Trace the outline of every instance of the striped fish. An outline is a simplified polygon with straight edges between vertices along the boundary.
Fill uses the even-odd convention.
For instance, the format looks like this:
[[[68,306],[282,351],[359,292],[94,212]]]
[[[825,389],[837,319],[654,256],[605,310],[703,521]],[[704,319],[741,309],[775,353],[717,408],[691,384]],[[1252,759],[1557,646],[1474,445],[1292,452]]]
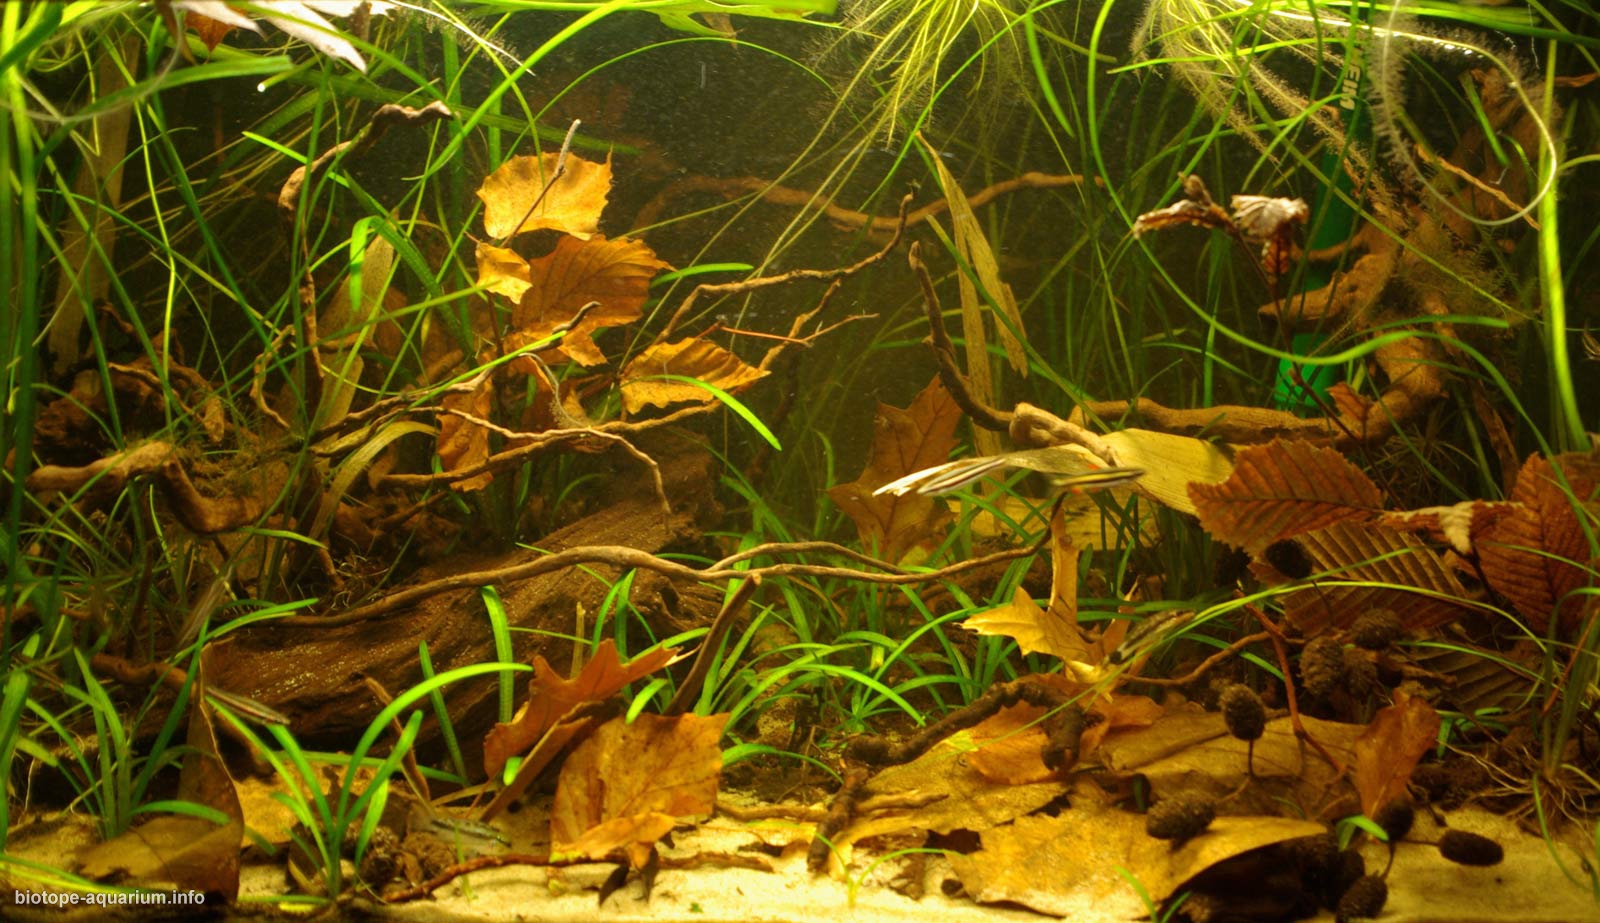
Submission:
[[[962,490],[988,475],[1012,468],[1042,473],[1056,492],[1086,493],[1131,484],[1144,474],[1143,469],[1128,467],[1092,467],[1079,452],[1056,446],[960,460],[921,470],[884,485],[875,491],[873,495],[901,495],[913,491],[920,495],[937,496]]]

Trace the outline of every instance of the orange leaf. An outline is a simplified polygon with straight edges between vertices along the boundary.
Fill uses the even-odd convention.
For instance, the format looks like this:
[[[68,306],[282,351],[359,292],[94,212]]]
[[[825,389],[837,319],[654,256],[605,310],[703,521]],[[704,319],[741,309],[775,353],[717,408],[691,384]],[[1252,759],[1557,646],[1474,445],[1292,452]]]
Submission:
[[[899,561],[912,547],[931,544],[936,530],[951,517],[949,512],[933,498],[917,494],[873,496],[873,490],[914,471],[944,462],[955,445],[954,431],[962,416],[960,409],[936,377],[904,410],[879,403],[874,425],[874,438],[870,460],[856,481],[828,488],[828,496],[856,523],[862,543],[889,561]]]
[[[496,724],[485,738],[485,770],[491,777],[497,775],[510,757],[523,753],[576,706],[608,698],[626,685],[670,663],[677,649],[656,648],[644,653],[625,664],[620,661],[614,641],[608,638],[601,643],[576,679],[568,680],[559,675],[541,655],[534,658],[534,677],[530,683],[530,697],[509,723]]]
[[[672,343],[657,342],[645,349],[625,366],[620,375],[623,404],[628,413],[635,414],[649,406],[666,407],[677,403],[713,401],[715,397],[705,389],[685,382],[665,380],[652,380],[652,376],[667,374],[680,375],[700,380],[730,394],[736,394],[767,375],[768,371],[748,365],[733,353],[705,340],[691,338]]]
[[[1381,806],[1404,793],[1412,773],[1423,755],[1436,744],[1441,724],[1440,717],[1430,704],[1401,690],[1395,690],[1394,704],[1379,711],[1367,728],[1354,742],[1355,760],[1352,777],[1360,796],[1363,813],[1370,817]]]
[[[642,867],[656,841],[669,832],[677,818],[709,814],[713,810],[723,762],[719,743],[729,715],[667,717],[644,714],[629,724],[618,718],[604,724],[576,748],[564,764],[551,810],[552,854],[577,852],[597,860],[624,849],[635,868]]]
[[[1485,578],[1494,590],[1509,599],[1537,633],[1546,630],[1552,614],[1559,610],[1563,628],[1569,628],[1582,609],[1583,596],[1576,591],[1591,584],[1593,572],[1583,566],[1589,561],[1589,545],[1571,499],[1556,477],[1556,463],[1576,496],[1592,505],[1600,479],[1600,461],[1588,455],[1568,454],[1549,460],[1531,455],[1519,471],[1510,499],[1515,505],[1503,516],[1474,531],[1473,537]]]
[[[476,247],[476,261],[479,272],[478,286],[488,291],[502,295],[514,303],[520,302],[527,290],[532,286],[529,263],[514,251],[479,242]]]
[[[506,337],[506,349],[512,350],[548,337],[561,325],[569,323],[586,303],[599,302],[574,329],[570,330],[551,353],[559,361],[569,358],[589,367],[607,361],[590,337],[598,328],[625,325],[640,318],[650,279],[671,265],[659,260],[648,246],[637,240],[595,238],[586,241],[562,236],[551,253],[528,262],[530,284],[512,313],[513,332]],[[518,360],[519,367],[531,374],[538,366],[528,360]]]
[[[1044,653],[1069,661],[1085,662],[1090,658],[1089,647],[1077,627],[1047,613],[1019,586],[1010,603],[970,615],[962,623],[964,627],[983,635],[999,635],[1014,638],[1023,654]]]
[[[967,757],[970,767],[990,782],[1003,785],[1017,785],[1048,781],[1057,778],[1057,773],[1046,766],[1042,758],[1043,750],[1048,741],[1041,721],[1048,711],[1043,707],[1026,703],[1018,703],[1004,708],[970,729],[969,734],[978,749]]]
[[[1220,485],[1193,483],[1188,489],[1204,528],[1215,537],[1256,555],[1278,540],[1343,521],[1371,519],[1382,507],[1382,496],[1370,479],[1338,452],[1304,442],[1276,440],[1268,445],[1242,449],[1238,454],[1232,475]]]
[[[606,204],[612,178],[610,155],[602,165],[568,152],[564,173],[553,183],[549,183],[559,155],[553,152],[538,156],[521,156],[510,159],[486,178],[476,194],[485,204],[484,219],[486,233],[492,238],[505,239],[519,233],[549,228],[586,240],[598,233],[598,222]]]
[[[445,414],[440,416],[437,449],[441,467],[446,472],[470,468],[486,461],[489,455],[489,431],[481,424],[453,414]],[[478,418],[487,420],[491,414],[493,382],[486,376],[473,391],[467,394],[450,393],[443,396],[440,401],[444,407],[469,413]],[[492,473],[485,471],[472,477],[452,482],[452,488],[464,492],[482,489],[492,481]]]

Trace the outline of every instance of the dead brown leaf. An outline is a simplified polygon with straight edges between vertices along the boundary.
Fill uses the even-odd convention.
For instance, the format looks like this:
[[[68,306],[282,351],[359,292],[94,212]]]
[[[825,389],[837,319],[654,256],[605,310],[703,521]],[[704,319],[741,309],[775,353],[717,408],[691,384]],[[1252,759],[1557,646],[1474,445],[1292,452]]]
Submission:
[[[541,654],[533,659],[534,675],[530,683],[530,697],[509,723],[497,724],[487,734],[484,743],[484,766],[489,777],[497,776],[509,758],[526,752],[576,706],[607,699],[628,684],[660,669],[671,662],[677,649],[654,648],[625,663],[621,663],[614,640],[607,638],[601,642],[576,679],[569,680],[561,676]]]
[[[880,403],[874,423],[874,438],[870,460],[856,481],[828,488],[828,496],[856,523],[862,543],[888,561],[899,561],[914,547],[933,544],[937,531],[952,515],[932,497],[917,494],[872,496],[874,490],[911,472],[945,462],[955,443],[954,430],[963,417],[959,407],[936,377],[904,410]]]
[[[1220,485],[1194,484],[1188,487],[1203,527],[1215,537],[1257,555],[1276,541],[1343,521],[1371,519],[1381,510],[1383,499],[1374,482],[1337,451],[1303,442],[1276,440],[1268,445],[1246,448],[1238,453],[1232,475]]]
[[[960,829],[978,832],[1007,823],[1032,812],[1067,793],[1069,785],[1059,779],[1013,784],[997,784],[985,778],[973,765],[972,758],[979,745],[968,730],[953,734],[913,761],[888,767],[873,776],[861,790],[862,800],[900,796],[901,801],[917,800],[922,806],[861,814],[833,841],[842,861],[847,861],[852,844],[874,837],[922,832],[945,833]]]
[[[1400,614],[1407,631],[1420,632],[1460,619],[1470,609],[1461,603],[1469,594],[1439,554],[1412,535],[1372,523],[1347,521],[1300,535],[1294,541],[1310,559],[1313,570],[1326,574],[1312,587],[1289,594],[1287,609],[1288,618],[1309,637],[1333,627],[1345,628],[1371,609],[1390,609]],[[1336,585],[1328,581],[1348,582],[1359,585]]]
[[[486,232],[490,237],[503,240],[519,233],[542,229],[553,229],[585,240],[598,233],[598,222],[606,204],[612,179],[610,154],[604,163],[596,163],[569,152],[565,162],[565,173],[545,190],[553,173],[559,154],[552,152],[538,156],[522,156],[511,158],[487,177],[476,193],[485,205],[484,218]]]
[[[1087,643],[1075,623],[1068,623],[1046,612],[1020,586],[1015,589],[1013,601],[969,616],[962,623],[963,627],[983,635],[998,635],[1014,638],[1023,654],[1044,653],[1069,661],[1087,662],[1091,656]]]
[[[1469,556],[1476,553],[1473,544],[1473,536],[1484,532],[1496,520],[1514,510],[1517,505],[1507,502],[1472,500],[1445,506],[1437,506],[1385,513],[1377,519],[1378,524],[1400,531],[1413,531],[1425,534],[1431,539],[1445,542],[1460,555]]]
[[[1441,720],[1434,708],[1423,699],[1411,696],[1402,690],[1396,690],[1393,704],[1379,711],[1368,726],[1354,742],[1355,761],[1352,773],[1361,801],[1362,812],[1370,817],[1385,803],[1404,794],[1411,776],[1422,756],[1437,743]]]
[[[447,472],[471,468],[486,462],[490,453],[489,430],[479,423],[453,414],[441,414],[439,421],[437,448],[441,469]],[[486,376],[471,393],[448,392],[440,399],[443,407],[468,413],[482,420],[490,420],[493,400],[493,379]],[[464,492],[480,490],[493,480],[492,472],[485,471],[471,477],[452,482],[453,489]]]
[[[1042,754],[1048,741],[1042,721],[1048,712],[1044,707],[1020,703],[1004,709],[968,731],[977,749],[969,759],[971,767],[988,780],[1004,786],[1047,781],[1059,776],[1043,762]],[[1165,712],[1163,706],[1143,695],[1111,695],[1097,698],[1089,711],[1101,719],[1080,734],[1078,757],[1080,761],[1088,758],[1109,734],[1150,725]],[[1088,688],[1059,676],[1046,677],[1064,691],[1082,691]]]
[[[485,290],[501,295],[514,304],[518,304],[532,285],[529,262],[513,250],[494,246],[480,241],[476,247],[476,263],[479,273],[477,285]]]
[[[1144,903],[1119,869],[1136,878],[1152,900],[1163,901],[1197,874],[1237,855],[1282,841],[1325,831],[1323,825],[1307,821],[1265,816],[1217,818],[1205,832],[1178,845],[1146,836],[1143,815],[1101,807],[1073,807],[1055,816],[1022,817],[1012,825],[983,832],[981,849],[970,855],[951,855],[951,861],[967,893],[982,903],[1015,902],[1042,913],[1073,919],[1138,919],[1147,915]]]
[[[1600,460],[1592,455],[1572,453],[1549,459],[1530,455],[1519,472],[1509,500],[1514,504],[1505,515],[1477,530],[1472,536],[1486,580],[1494,590],[1509,599],[1535,632],[1544,632],[1553,614],[1559,612],[1562,628],[1569,632],[1582,612],[1584,595],[1577,591],[1592,584],[1589,544],[1572,501],[1557,477],[1557,467],[1577,498],[1594,510],[1600,482]]]
[[[623,404],[628,413],[635,414],[649,406],[666,407],[679,403],[713,401],[716,397],[705,389],[686,382],[654,379],[654,376],[670,374],[697,379],[730,394],[736,394],[767,375],[767,371],[747,364],[730,351],[703,339],[689,338],[673,343],[658,342],[646,348],[623,368],[620,377]]]
[[[190,708],[187,742],[192,751],[182,764],[176,798],[213,808],[229,818],[228,824],[218,824],[203,818],[185,815],[160,816],[130,828],[122,835],[89,848],[78,855],[83,875],[93,879],[129,879],[141,885],[160,884],[234,901],[238,894],[241,847],[245,828],[242,808],[232,779],[218,754],[214,728],[207,708],[203,704],[203,684],[197,684]]]
[[[626,325],[640,318],[651,278],[670,267],[641,241],[626,239],[608,240],[597,236],[590,239],[560,237],[551,253],[528,262],[530,285],[512,312],[512,330],[504,339],[508,352],[548,338],[561,326],[569,323],[588,302],[598,304],[546,354],[558,362],[569,358],[587,367],[602,364],[607,360],[591,337],[600,328]],[[530,360],[518,359],[516,365],[530,374],[538,367]]]
[[[599,860],[622,849],[635,869],[644,865],[658,840],[681,818],[708,814],[713,810],[722,766],[720,739],[729,715],[663,717],[645,714],[628,723],[619,718],[606,723],[575,749],[563,766],[551,812],[552,853],[576,853]]]
[[[1247,776],[1247,744],[1229,735],[1221,713],[1207,713],[1193,706],[1168,710],[1148,726],[1110,735],[1098,748],[1097,762],[1115,774],[1143,776],[1159,799],[1186,796],[1209,799],[1233,796],[1229,810],[1264,813],[1281,811],[1285,803],[1297,804],[1307,817],[1317,818],[1354,812],[1355,795],[1336,770],[1296,737],[1288,716],[1269,720],[1263,736],[1254,743],[1254,781],[1239,791]],[[1362,726],[1325,721],[1301,715],[1308,733],[1345,766],[1354,759],[1353,744]]]

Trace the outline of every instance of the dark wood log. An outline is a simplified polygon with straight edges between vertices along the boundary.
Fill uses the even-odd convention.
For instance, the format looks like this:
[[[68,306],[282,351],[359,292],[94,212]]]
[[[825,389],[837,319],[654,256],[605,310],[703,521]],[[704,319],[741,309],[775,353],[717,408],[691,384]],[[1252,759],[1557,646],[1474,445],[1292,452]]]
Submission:
[[[435,672],[496,660],[489,620],[478,589],[443,592],[387,615],[329,628],[262,625],[220,642],[208,652],[208,673],[212,685],[251,698],[292,718],[291,728],[303,745],[349,749],[381,707],[364,680],[370,677],[395,696],[423,680],[417,645],[426,639]],[[710,487],[715,478],[710,456],[697,448],[660,462],[673,513],[668,517],[648,486],[615,495],[611,504],[543,538],[540,551],[518,550],[503,554],[459,556],[425,569],[402,587],[454,575],[508,567],[552,552],[584,546],[618,545],[645,551],[705,550],[702,528],[719,514]],[[613,567],[593,566],[546,574],[497,587],[511,624],[514,660],[525,664],[540,654],[565,675],[572,662],[578,608],[586,613],[585,632],[591,634],[611,583],[622,576]],[[719,608],[720,588],[676,585],[658,574],[641,572],[635,578],[630,599],[658,638],[709,622]],[[469,765],[481,762],[481,738],[496,718],[497,678],[491,675],[450,684],[443,692]],[[426,755],[440,751],[431,709],[423,708],[427,717],[419,749]],[[651,644],[641,624],[630,625],[628,652],[635,653]],[[519,703],[525,699],[529,673],[516,676]],[[619,472],[618,485],[648,481]]]

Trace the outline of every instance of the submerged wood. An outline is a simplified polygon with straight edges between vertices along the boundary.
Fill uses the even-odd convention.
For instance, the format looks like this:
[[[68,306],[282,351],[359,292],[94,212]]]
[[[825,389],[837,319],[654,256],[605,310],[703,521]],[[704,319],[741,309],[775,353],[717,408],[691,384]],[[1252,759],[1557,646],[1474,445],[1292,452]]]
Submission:
[[[487,614],[477,588],[436,594],[386,616],[327,628],[263,625],[213,646],[209,663],[214,684],[286,714],[298,739],[344,748],[362,732],[381,707],[364,682],[369,676],[394,696],[422,681],[418,644],[426,640],[435,673],[497,659]],[[459,556],[426,568],[412,582],[507,567],[552,552],[589,545],[617,545],[654,553],[695,548],[703,542],[701,527],[719,513],[707,485],[714,482],[710,455],[696,449],[662,461],[661,468],[674,511],[667,517],[649,486],[616,496],[613,503],[544,537],[537,551],[521,549],[501,554]],[[562,672],[573,662],[574,643],[564,638],[577,632],[580,606],[586,629],[591,630],[612,582],[623,575],[601,564],[538,576],[497,587],[512,628],[513,660],[526,664],[539,654]],[[630,598],[659,638],[708,622],[716,613],[721,591],[690,585],[678,585],[655,573],[639,572]],[[495,719],[497,678],[490,675],[447,685],[443,693],[470,769],[482,761],[478,741]],[[425,723],[419,747],[425,754],[440,746],[432,714]],[[529,674],[517,675],[518,700],[525,698]],[[637,626],[636,650],[651,643]]]

